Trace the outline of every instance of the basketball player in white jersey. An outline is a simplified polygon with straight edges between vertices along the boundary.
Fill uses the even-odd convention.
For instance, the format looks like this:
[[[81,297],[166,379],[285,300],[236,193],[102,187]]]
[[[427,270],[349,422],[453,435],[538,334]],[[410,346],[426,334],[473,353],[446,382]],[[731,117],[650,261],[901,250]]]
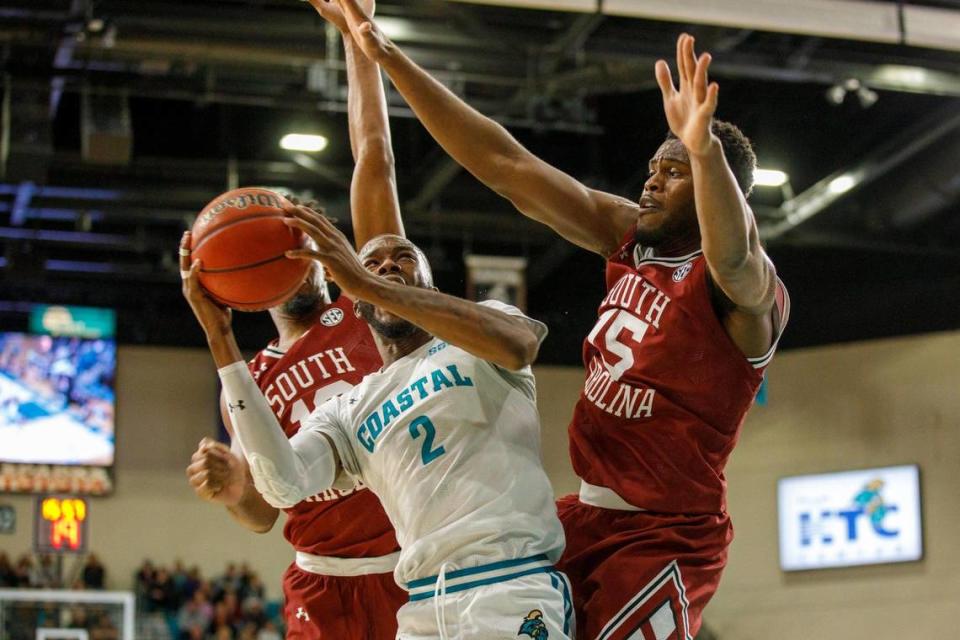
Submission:
[[[398,614],[398,639],[527,637],[540,640],[572,637],[572,612],[568,580],[552,567],[565,545],[550,485],[540,461],[539,428],[532,364],[547,328],[502,302],[475,303],[439,293],[432,285],[432,276],[423,252],[407,240],[389,234],[372,239],[358,255],[330,221],[305,207],[294,207],[288,222],[313,238],[317,249],[291,252],[289,256],[321,260],[331,278],[355,301],[356,313],[371,326],[384,366],[350,391],[321,405],[305,422],[302,430],[288,441],[247,368],[231,335],[211,337],[210,344],[231,410],[231,417],[258,491],[269,503],[282,508],[328,488],[361,480],[378,495],[397,533],[402,550],[394,577],[411,597]],[[187,288],[197,287],[195,264],[185,280]]]

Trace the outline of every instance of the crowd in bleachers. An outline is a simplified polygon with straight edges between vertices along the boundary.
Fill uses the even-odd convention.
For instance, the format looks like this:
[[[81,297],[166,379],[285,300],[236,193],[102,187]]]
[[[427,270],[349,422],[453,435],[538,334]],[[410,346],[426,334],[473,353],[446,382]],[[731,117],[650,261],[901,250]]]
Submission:
[[[54,557],[49,555],[35,556],[25,552],[15,562],[4,552],[0,551],[0,588],[24,588],[51,589],[64,587],[64,579]],[[103,589],[105,580],[105,570],[95,554],[90,554],[86,559],[79,574],[69,584],[70,588],[77,590],[84,589]]]
[[[208,638],[219,640],[278,640],[282,637],[275,620],[276,612],[269,615],[262,580],[246,565],[229,564],[224,574],[211,580],[204,579],[197,567],[186,568],[178,561],[169,569],[146,560],[135,575],[135,590],[140,604],[139,609],[148,616],[162,614],[180,640],[202,640]]]
[[[137,636],[167,640],[280,640],[283,636],[278,604],[266,602],[264,585],[259,576],[246,565],[229,564],[223,574],[212,579],[204,578],[197,567],[186,568],[180,561],[171,567],[159,566],[147,559],[133,576],[133,590],[137,599],[137,610],[140,629]],[[64,577],[62,570],[53,557],[24,554],[15,561],[0,551],[0,588],[58,589],[66,585],[75,590],[103,589],[106,582],[106,570],[95,554],[91,554]],[[115,634],[107,633],[111,627],[96,616],[92,619],[78,611],[72,623],[98,630],[96,637],[111,640]]]

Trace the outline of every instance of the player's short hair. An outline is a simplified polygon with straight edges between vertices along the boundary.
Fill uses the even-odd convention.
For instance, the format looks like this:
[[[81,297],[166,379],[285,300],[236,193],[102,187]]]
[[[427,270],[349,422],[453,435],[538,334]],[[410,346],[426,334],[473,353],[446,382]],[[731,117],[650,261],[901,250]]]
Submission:
[[[712,132],[720,140],[724,155],[744,196],[748,198],[754,185],[754,173],[757,162],[756,155],[750,140],[737,126],[729,122],[714,119],[710,128]],[[672,131],[667,132],[666,140],[678,139]]]

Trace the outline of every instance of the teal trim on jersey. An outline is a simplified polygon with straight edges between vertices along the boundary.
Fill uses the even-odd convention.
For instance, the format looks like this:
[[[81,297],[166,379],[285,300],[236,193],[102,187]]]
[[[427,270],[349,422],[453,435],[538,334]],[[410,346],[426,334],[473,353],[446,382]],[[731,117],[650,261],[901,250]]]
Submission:
[[[571,625],[573,616],[573,606],[567,579],[565,575],[559,571],[554,570],[550,572],[550,577],[552,586],[562,593],[564,608],[564,634],[569,635]]]
[[[555,570],[553,566],[547,566],[545,567],[538,567],[531,569],[501,576],[478,580],[449,587],[444,590],[446,594],[454,593],[471,589],[482,586],[499,583],[526,576],[531,575],[551,572]],[[412,602],[433,598],[435,594],[434,592],[428,592],[409,596],[409,601]]]
[[[484,565],[452,571],[445,574],[445,578],[449,580],[471,575],[513,567],[536,562],[548,561],[548,557],[544,554],[540,554],[535,556],[495,562]],[[433,576],[425,578],[419,579],[407,583],[406,589],[410,590],[434,584],[435,584],[439,576]]]

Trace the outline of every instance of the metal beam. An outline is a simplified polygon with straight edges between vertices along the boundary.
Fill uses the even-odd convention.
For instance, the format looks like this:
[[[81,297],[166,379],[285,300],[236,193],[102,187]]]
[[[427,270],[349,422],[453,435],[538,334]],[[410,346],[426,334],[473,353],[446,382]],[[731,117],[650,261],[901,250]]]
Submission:
[[[954,100],[947,105],[889,139],[854,166],[827,176],[808,189],[782,204],[781,209],[785,215],[781,222],[760,229],[761,237],[766,240],[775,240],[797,226],[822,212],[834,203],[884,175],[893,168],[905,162],[945,135],[960,126],[960,105]]]
[[[464,170],[460,165],[444,152],[442,152],[442,157],[428,170],[418,193],[405,204],[405,209],[413,211],[427,211],[431,204],[454,179]]]

